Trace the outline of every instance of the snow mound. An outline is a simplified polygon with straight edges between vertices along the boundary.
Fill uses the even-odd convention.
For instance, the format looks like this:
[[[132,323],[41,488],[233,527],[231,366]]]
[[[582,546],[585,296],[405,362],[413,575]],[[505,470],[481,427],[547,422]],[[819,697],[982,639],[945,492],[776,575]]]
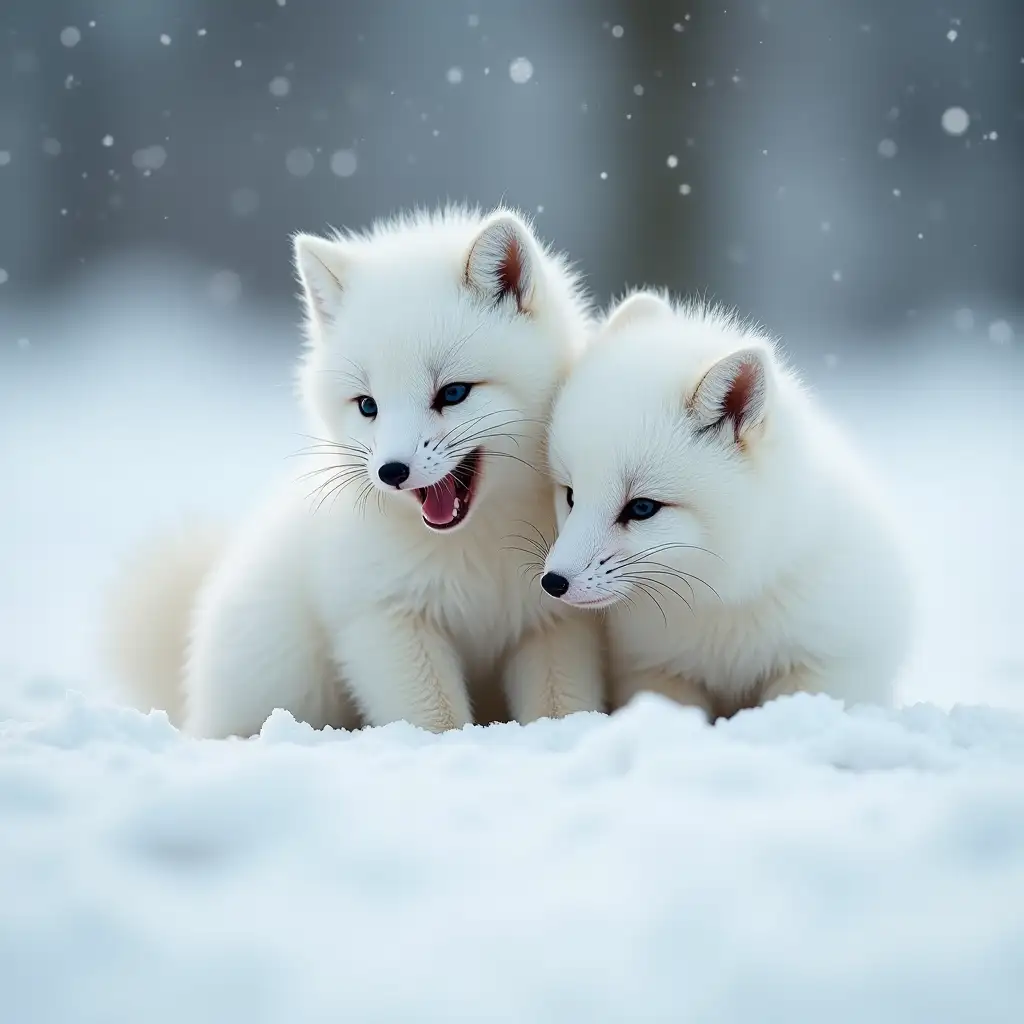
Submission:
[[[0,1018],[21,1024],[267,1022],[745,1022],[914,1024],[1020,1022],[1024,1013],[1024,717],[980,707],[845,711],[825,697],[794,696],[710,728],[695,714],[651,696],[614,715],[468,729],[436,738],[402,724],[354,733],[313,731],[278,711],[252,741],[208,742],[184,738],[158,712],[147,716],[39,684],[7,688],[0,739]]]

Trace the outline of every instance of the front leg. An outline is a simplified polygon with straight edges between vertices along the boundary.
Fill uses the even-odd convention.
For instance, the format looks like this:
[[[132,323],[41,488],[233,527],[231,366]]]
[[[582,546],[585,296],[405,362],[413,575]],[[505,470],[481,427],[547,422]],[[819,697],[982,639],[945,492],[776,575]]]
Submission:
[[[460,728],[472,721],[469,698],[460,661],[450,639],[422,616],[412,613],[377,609],[348,624],[336,638],[334,656],[346,686],[369,725],[377,726],[403,720],[433,733]]]
[[[623,707],[640,692],[653,692],[666,697],[681,705],[701,708],[710,721],[714,714],[713,704],[706,688],[695,682],[662,669],[649,669],[640,671],[617,673],[612,682],[612,708],[617,709]]]
[[[509,657],[504,670],[504,684],[513,719],[523,724],[542,718],[556,718],[580,711],[599,711],[604,709],[603,630],[597,617],[573,613],[542,625],[526,633]]]

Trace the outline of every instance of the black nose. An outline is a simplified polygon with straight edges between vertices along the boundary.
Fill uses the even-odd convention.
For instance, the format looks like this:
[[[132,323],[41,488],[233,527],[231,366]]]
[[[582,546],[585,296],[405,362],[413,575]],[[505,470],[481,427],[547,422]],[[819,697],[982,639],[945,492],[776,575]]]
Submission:
[[[552,596],[558,598],[562,597],[569,589],[569,581],[564,577],[556,573],[550,572],[545,573],[540,582],[543,589]]]
[[[398,462],[390,462],[382,465],[378,471],[378,475],[381,481],[389,486],[398,487],[407,480],[410,474],[410,470],[408,465]]]

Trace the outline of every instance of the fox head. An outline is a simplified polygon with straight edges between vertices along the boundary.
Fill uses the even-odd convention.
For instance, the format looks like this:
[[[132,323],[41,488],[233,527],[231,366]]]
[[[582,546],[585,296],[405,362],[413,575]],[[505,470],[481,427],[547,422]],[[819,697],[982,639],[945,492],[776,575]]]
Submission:
[[[574,605],[600,608],[619,602],[657,604],[662,610],[730,599],[753,586],[766,567],[763,539],[776,517],[774,494],[784,484],[786,458],[779,391],[797,385],[781,367],[771,342],[758,331],[715,309],[675,306],[659,295],[637,292],[612,311],[556,400],[549,435],[549,465],[556,487],[558,535],[547,556],[542,584],[548,593]]]
[[[587,318],[576,280],[563,261],[542,247],[524,218],[503,209],[484,216],[458,208],[384,221],[363,235],[339,234],[329,239],[300,234],[294,241],[295,260],[307,312],[308,351],[301,373],[301,390],[327,456],[338,468],[329,487],[386,495],[387,504],[417,512],[432,531],[463,526],[489,496],[537,485],[543,471],[544,428],[556,388],[563,380]]]

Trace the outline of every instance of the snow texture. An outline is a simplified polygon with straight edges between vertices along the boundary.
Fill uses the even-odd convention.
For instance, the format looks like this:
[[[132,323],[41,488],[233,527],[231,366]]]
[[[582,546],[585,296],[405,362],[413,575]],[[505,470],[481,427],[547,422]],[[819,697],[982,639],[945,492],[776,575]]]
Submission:
[[[809,367],[824,398],[856,432],[913,516],[912,538],[923,575],[922,644],[902,683],[903,709],[845,711],[826,698],[794,697],[709,727],[693,713],[649,697],[616,714],[430,736],[402,724],[357,733],[315,732],[278,711],[254,741],[202,742],[181,737],[159,712],[144,717],[109,700],[93,656],[99,590],[136,541],[191,514],[229,519],[247,510],[302,441],[289,390],[296,331],[288,319],[249,318],[220,303],[197,315],[209,277],[176,291],[168,268],[135,269],[110,291],[91,291],[57,312],[0,317],[0,697],[0,1019],[19,1024],[268,1022],[772,1022],[795,1024],[1007,1024],[1024,1020],[1024,714],[1024,667],[1017,642],[1022,595],[1019,367],[1012,346],[991,345],[980,328],[966,363],[921,349],[882,364],[838,344]]]
[[[402,724],[353,734],[316,732],[277,711],[255,741],[218,743],[183,739],[162,716],[106,707],[69,693],[29,720],[0,725],[0,982],[5,1020],[36,1024],[75,1022],[486,1021],[490,1022],[757,1021],[904,1024],[1020,1022],[1024,996],[1024,719],[982,708],[844,712],[826,697],[793,697],[711,728],[693,713],[651,696],[616,714],[430,736]]]

